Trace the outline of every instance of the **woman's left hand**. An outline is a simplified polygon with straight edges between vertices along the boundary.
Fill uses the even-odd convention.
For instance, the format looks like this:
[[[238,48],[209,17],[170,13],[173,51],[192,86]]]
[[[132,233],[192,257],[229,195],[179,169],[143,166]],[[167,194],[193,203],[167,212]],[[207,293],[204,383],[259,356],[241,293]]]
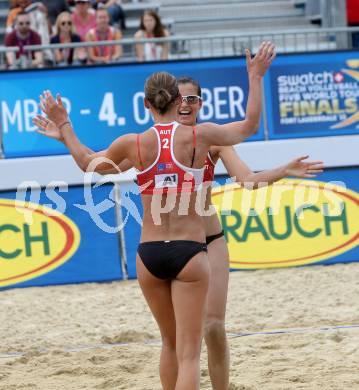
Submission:
[[[322,161],[312,161],[304,162],[310,156],[306,156],[298,157],[289,163],[285,166],[285,170],[286,176],[293,176],[303,178],[312,178],[323,171],[324,165]]]
[[[46,90],[48,91],[44,91],[42,95],[40,95],[40,107],[42,111],[46,114],[50,121],[54,122],[57,127],[61,129],[61,125],[69,121],[69,117],[65,107],[64,106],[62,101],[60,95],[57,95],[56,100],[55,100],[50,91]]]

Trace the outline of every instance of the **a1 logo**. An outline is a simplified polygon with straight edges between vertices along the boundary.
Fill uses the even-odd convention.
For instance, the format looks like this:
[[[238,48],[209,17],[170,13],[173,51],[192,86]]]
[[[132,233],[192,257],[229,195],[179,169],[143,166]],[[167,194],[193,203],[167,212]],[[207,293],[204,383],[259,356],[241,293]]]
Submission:
[[[177,187],[178,183],[178,174],[176,173],[172,173],[174,174],[165,174],[155,175],[155,186],[156,188],[171,187]]]

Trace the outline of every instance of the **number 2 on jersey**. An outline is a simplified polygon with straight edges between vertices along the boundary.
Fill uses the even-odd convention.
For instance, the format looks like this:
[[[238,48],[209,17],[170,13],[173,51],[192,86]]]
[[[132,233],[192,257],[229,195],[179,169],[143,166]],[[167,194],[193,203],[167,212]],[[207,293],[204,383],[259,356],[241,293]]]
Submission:
[[[169,149],[169,140],[168,138],[164,138],[163,140],[162,138],[162,148],[165,149]]]

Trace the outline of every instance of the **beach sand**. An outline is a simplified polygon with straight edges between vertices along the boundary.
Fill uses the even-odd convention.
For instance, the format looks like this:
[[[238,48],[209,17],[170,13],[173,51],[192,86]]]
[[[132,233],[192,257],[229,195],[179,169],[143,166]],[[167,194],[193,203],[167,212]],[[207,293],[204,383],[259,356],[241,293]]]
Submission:
[[[115,389],[154,390],[161,389],[158,372],[160,345],[159,333],[140,291],[137,281],[103,284],[85,284],[8,290],[0,292],[0,390],[20,390]],[[359,326],[359,289],[359,263],[231,273],[227,313],[227,326],[231,355],[231,390],[289,390],[294,389],[319,390],[359,390]],[[201,389],[211,389],[206,362],[206,351],[204,345],[201,364]],[[284,333],[274,333],[281,329]]]

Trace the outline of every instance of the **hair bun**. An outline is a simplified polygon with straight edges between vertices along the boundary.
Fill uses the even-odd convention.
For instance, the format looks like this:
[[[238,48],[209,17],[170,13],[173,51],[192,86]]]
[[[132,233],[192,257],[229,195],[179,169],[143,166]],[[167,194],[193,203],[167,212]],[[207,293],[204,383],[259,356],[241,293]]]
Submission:
[[[167,105],[170,101],[171,103],[172,97],[169,92],[165,89],[160,89],[157,93],[157,94],[155,98],[155,106],[161,109],[167,106]]]
[[[156,72],[151,75],[146,81],[145,86],[145,96],[148,100],[152,107],[156,110],[162,115],[168,111],[176,100],[179,95],[178,85],[176,78],[172,75],[166,72]]]

